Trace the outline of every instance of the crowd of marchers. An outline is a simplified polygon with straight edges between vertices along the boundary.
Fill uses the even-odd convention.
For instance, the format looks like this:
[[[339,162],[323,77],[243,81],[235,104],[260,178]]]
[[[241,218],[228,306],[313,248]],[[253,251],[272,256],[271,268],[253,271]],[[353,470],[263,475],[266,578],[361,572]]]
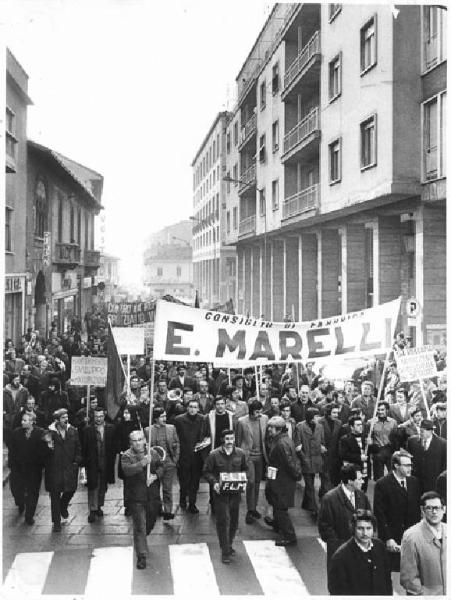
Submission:
[[[105,356],[108,326],[100,314],[86,314],[84,325],[76,318],[62,335],[53,326],[47,340],[36,331],[28,331],[17,349],[9,339],[5,343],[4,372],[3,434],[8,450],[11,492],[26,524],[33,525],[43,475],[50,497],[53,528],[56,533],[69,515],[70,502],[78,486],[81,472],[86,474],[88,522],[102,518],[105,496],[116,475],[124,482],[124,516],[132,517],[138,568],[146,568],[147,538],[158,517],[171,522],[175,512],[174,488],[178,478],[180,510],[197,515],[196,500],[202,476],[210,485],[210,502],[224,563],[233,563],[233,542],[239,523],[240,493],[223,490],[221,473],[246,473],[245,522],[250,525],[260,518],[277,533],[276,546],[289,546],[298,543],[290,515],[293,510],[308,510],[327,546],[328,587],[331,594],[392,594],[391,572],[400,570],[400,580],[408,594],[445,594],[446,507],[446,358],[436,352],[438,376],[421,384],[401,384],[393,357],[382,382],[382,362],[370,360],[339,387],[311,363],[239,369],[213,369],[209,364],[156,362],[152,371],[151,359],[137,356],[118,402],[116,415],[106,414],[105,388],[93,388],[89,401],[84,396],[86,388],[70,385],[71,356]],[[302,505],[295,507],[295,490],[301,484]],[[367,493],[369,479],[375,482],[372,506]],[[399,333],[393,347],[400,349],[408,342]],[[259,498],[261,482],[265,482],[265,497]],[[82,341],[82,328],[88,331],[87,341]]]

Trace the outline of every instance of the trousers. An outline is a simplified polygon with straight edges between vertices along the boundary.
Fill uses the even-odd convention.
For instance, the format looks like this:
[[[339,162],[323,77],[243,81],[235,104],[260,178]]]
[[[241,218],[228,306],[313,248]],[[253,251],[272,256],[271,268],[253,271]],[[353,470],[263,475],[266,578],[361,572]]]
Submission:
[[[162,478],[160,483],[161,485],[163,501],[163,508],[164,512],[172,513],[173,499],[172,494],[173,484],[176,472],[176,466],[172,464],[165,464],[163,469],[163,473]]]
[[[290,540],[290,541],[296,539],[296,534],[290,517],[287,508],[280,508],[274,505],[273,508],[274,528],[278,529],[283,539]]]
[[[35,469],[29,469],[21,471],[12,468],[10,475],[10,486],[13,497],[17,506],[25,506],[25,518],[32,518],[35,513],[38,501],[42,475],[42,469],[37,468]]]
[[[53,524],[61,524],[61,510],[67,510],[70,501],[75,494],[75,490],[71,491],[62,492],[50,492],[51,508],[51,516]]]
[[[104,472],[98,472],[98,480],[97,487],[93,489],[88,489],[88,507],[89,511],[96,511],[104,505],[105,497],[107,490],[107,484],[104,476]]]
[[[200,458],[196,454],[190,462],[186,462],[179,464],[178,471],[178,475],[180,487],[180,498],[186,500],[187,495],[189,504],[196,504],[201,474],[201,463]]]
[[[228,554],[232,545],[237,530],[239,514],[240,494],[217,494],[213,491],[214,497],[216,524],[217,533],[221,550],[223,554]]]
[[[263,456],[257,457],[250,456],[248,463],[248,479],[246,489],[246,502],[248,511],[255,511],[257,507],[261,482],[263,474],[264,462]]]
[[[132,515],[133,529],[134,547],[137,557],[147,556],[147,545],[146,536],[150,534],[155,524],[159,509],[159,499],[154,498],[145,503],[135,502],[128,500],[128,506]]]
[[[315,494],[314,484],[315,474],[313,473],[304,473],[303,475],[305,483],[304,497],[302,503],[302,508],[308,510],[313,511],[317,511],[318,507]],[[328,491],[329,479],[326,473],[319,473],[321,483],[319,493],[320,498]]]

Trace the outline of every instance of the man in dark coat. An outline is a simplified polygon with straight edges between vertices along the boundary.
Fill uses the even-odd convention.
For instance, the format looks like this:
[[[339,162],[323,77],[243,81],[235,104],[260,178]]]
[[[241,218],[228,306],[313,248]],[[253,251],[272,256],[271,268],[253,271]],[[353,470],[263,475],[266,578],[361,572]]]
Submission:
[[[49,383],[46,390],[41,393],[39,401],[39,405],[44,413],[46,425],[51,424],[54,412],[62,408],[69,410],[68,396],[66,392],[61,390],[61,386],[60,381],[56,378],[52,378]]]
[[[374,490],[374,512],[377,522],[379,538],[384,542],[390,555],[391,570],[400,572],[400,555],[401,541],[404,531],[419,521],[421,517],[420,510],[420,487],[418,479],[410,475],[412,467],[412,458],[410,454],[402,450],[394,453],[391,460],[392,472],[381,478],[376,482]]]
[[[407,449],[413,458],[413,467],[412,474],[420,480],[420,492],[435,491],[436,480],[439,474],[446,469],[446,441],[441,438],[436,436],[433,432],[433,425],[432,421],[426,419],[421,422],[420,429],[420,436],[411,436],[408,440],[407,445]]]
[[[362,489],[365,493],[368,485],[368,473],[367,468],[368,464],[368,460],[366,452],[367,448],[367,439],[363,432],[364,425],[361,416],[355,415],[350,417],[348,424],[350,432],[339,439],[339,456],[343,465],[347,463],[355,464],[361,468],[364,479]]]
[[[306,417],[306,413],[307,409],[313,407],[314,405],[310,397],[310,390],[309,386],[304,384],[300,389],[300,397],[291,403],[291,413],[297,424],[298,423],[304,421]]]
[[[388,554],[383,543],[378,539],[373,537],[376,523],[371,511],[359,509],[352,517],[352,538],[343,544],[331,557],[328,581],[328,588],[331,595],[359,596],[374,595],[387,595],[391,596],[393,592]]]
[[[188,498],[188,512],[195,514],[199,512],[196,503],[202,469],[202,456],[200,450],[200,446],[206,435],[206,421],[204,416],[199,413],[199,404],[198,400],[193,398],[188,405],[186,413],[177,416],[174,421],[175,428],[180,442],[180,454],[178,464],[178,475],[180,487],[180,506],[183,510],[187,508],[187,496]]]
[[[325,445],[327,452],[325,459],[327,475],[329,480],[327,486],[337,486],[340,480],[340,461],[338,449],[339,440],[342,432],[342,422],[338,419],[339,406],[334,404],[328,404],[325,408],[325,416],[319,419],[319,423],[323,426]]]
[[[371,506],[366,494],[362,491],[363,479],[360,468],[355,465],[347,464],[341,468],[340,475],[341,483],[323,496],[318,519],[318,528],[321,539],[327,543],[327,562],[329,567],[331,557],[338,548],[352,536],[351,521],[355,510],[360,509],[371,510]]]
[[[35,426],[36,415],[27,413],[22,416],[21,426],[13,430],[8,455],[8,465],[10,469],[10,483],[11,491],[20,514],[25,510],[25,522],[29,525],[33,525],[36,508],[38,501],[42,475],[44,452],[44,443],[42,439],[44,429]]]
[[[45,488],[50,493],[51,505],[51,514],[53,525],[53,531],[57,532],[61,531],[61,517],[68,518],[68,505],[76,490],[78,483],[78,472],[82,459],[80,442],[77,429],[68,424],[68,411],[62,408],[53,413],[54,422],[50,425],[46,434],[47,449],[47,456],[45,462]]]
[[[35,400],[33,396],[29,396],[26,400],[25,406],[19,409],[13,420],[13,429],[21,426],[23,414],[27,414],[34,415],[35,420],[35,424],[37,427],[44,428],[46,426],[44,414],[36,405]]]
[[[195,382],[193,378],[189,377],[186,373],[186,365],[179,365],[177,368],[177,375],[170,380],[168,387],[169,391],[178,388],[182,390],[186,387],[190,387],[193,390],[195,386]]]
[[[273,507],[274,528],[281,534],[281,538],[275,542],[275,546],[288,546],[296,544],[296,534],[287,509],[294,507],[294,499],[296,483],[301,477],[301,466],[293,443],[286,433],[286,426],[283,418],[275,416],[270,419],[267,426],[268,432],[271,438],[268,462],[267,480],[265,494],[269,504]]]
[[[108,485],[115,483],[114,472],[116,455],[118,451],[117,442],[114,425],[105,422],[105,413],[104,409],[97,407],[94,412],[94,421],[93,425],[89,425],[84,429],[83,436],[83,461],[82,466],[86,467],[88,495],[88,505],[89,511],[88,522],[92,523],[96,521],[96,516],[103,517],[103,506]]]

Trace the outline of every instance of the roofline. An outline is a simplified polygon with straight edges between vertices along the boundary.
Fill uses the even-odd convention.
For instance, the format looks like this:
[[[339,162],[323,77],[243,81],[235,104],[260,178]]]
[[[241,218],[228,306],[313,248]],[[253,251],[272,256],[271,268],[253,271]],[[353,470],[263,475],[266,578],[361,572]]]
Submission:
[[[87,170],[93,173],[93,175],[97,176],[103,180],[104,179],[103,175],[81,163],[70,158],[63,154],[63,153],[56,151],[59,155]]]
[[[208,132],[204,138],[191,164],[191,167],[193,167],[201,152],[205,145],[213,130],[216,126],[218,122],[221,118],[225,118],[229,115],[230,111],[222,111],[217,114],[217,115],[212,124]]]
[[[7,52],[8,53],[9,53],[23,73],[26,77],[28,81],[29,80],[29,76],[28,74],[23,67],[9,47],[6,48]]]
[[[27,146],[44,153],[52,158],[70,177],[74,181],[81,187],[85,194],[89,196],[90,198],[95,204],[98,209],[103,209],[102,205],[92,193],[91,191],[86,188],[82,181],[79,180],[64,164],[57,155],[56,151],[34,141],[29,139],[27,142]]]

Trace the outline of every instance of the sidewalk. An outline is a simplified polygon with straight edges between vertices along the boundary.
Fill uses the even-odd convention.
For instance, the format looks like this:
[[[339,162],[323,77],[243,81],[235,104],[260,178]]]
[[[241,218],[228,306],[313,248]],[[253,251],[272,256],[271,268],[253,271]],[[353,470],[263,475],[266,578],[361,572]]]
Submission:
[[[7,465],[8,461],[8,452],[7,448],[4,443],[3,446],[3,469],[2,473],[3,479],[3,487],[8,482],[9,478],[9,473],[10,473],[9,469]]]

